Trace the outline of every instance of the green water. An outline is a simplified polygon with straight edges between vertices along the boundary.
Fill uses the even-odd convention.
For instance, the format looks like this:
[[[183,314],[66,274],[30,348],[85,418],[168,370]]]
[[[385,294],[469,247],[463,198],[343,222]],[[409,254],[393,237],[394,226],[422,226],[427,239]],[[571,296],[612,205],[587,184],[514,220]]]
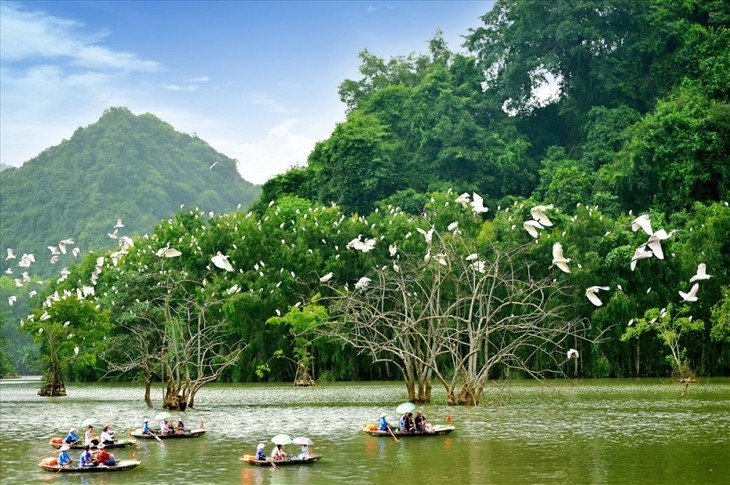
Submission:
[[[447,436],[417,439],[376,438],[360,432],[365,421],[374,421],[382,410],[393,411],[405,394],[400,383],[340,383],[300,389],[282,385],[250,385],[224,384],[207,386],[199,393],[195,409],[182,414],[187,425],[198,426],[202,421],[208,433],[200,439],[168,441],[138,441],[137,447],[112,450],[117,458],[131,458],[133,453],[143,464],[129,472],[94,475],[51,475],[35,465],[54,450],[46,444],[52,436],[64,436],[69,427],[92,415],[115,427],[118,437],[141,425],[144,416],[152,418],[160,409],[147,410],[140,387],[126,384],[70,385],[67,398],[38,398],[38,382],[0,382],[0,482],[5,483],[164,484],[169,483],[235,484],[422,483],[482,484],[487,483],[730,483],[730,379],[703,380],[691,386],[684,400],[680,398],[682,387],[669,380],[628,380],[559,381],[547,386],[532,382],[511,384],[506,398],[493,405],[474,408],[454,408],[436,404],[424,406],[425,415],[436,425],[451,416],[457,431]],[[267,442],[266,452],[271,450],[270,438],[277,433],[308,436],[315,441],[314,451],[324,457],[314,465],[273,469],[253,467],[238,460],[242,453],[254,454],[257,442]],[[160,390],[155,390],[153,398],[160,402]],[[436,391],[435,400],[443,403],[443,396]],[[72,456],[77,460],[80,451],[72,450]]]

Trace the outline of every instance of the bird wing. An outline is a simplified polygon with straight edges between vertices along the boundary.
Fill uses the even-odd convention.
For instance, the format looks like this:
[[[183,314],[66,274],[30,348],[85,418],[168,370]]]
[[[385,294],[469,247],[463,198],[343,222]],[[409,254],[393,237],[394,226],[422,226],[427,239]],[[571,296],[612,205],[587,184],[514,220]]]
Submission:
[[[632,231],[636,232],[640,228],[648,235],[652,235],[653,231],[651,227],[650,216],[645,214],[646,215],[641,215],[632,221],[631,225]]]
[[[552,250],[553,259],[556,260],[564,260],[563,250],[562,245],[561,243],[554,243]]]
[[[650,236],[649,242],[648,240],[647,245],[658,259],[663,260],[664,256],[660,240]]]
[[[571,273],[571,271],[566,262],[557,262],[556,265],[560,270],[566,273]]]
[[[591,287],[586,290],[585,295],[592,304],[598,307],[602,306],[602,302],[598,297],[596,294],[597,288],[598,287]]]

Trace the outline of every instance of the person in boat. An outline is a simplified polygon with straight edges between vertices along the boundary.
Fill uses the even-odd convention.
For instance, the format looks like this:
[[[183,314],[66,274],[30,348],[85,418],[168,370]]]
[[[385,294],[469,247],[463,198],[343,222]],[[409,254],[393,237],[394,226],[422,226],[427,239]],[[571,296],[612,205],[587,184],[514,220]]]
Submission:
[[[303,445],[302,446],[301,452],[297,455],[297,459],[306,459],[312,453],[311,450],[307,444]]]
[[[381,431],[387,431],[389,430],[389,426],[386,419],[387,414],[386,412],[382,412],[379,419],[378,424],[378,429]]]
[[[65,466],[69,464],[73,461],[71,457],[68,452],[70,448],[70,444],[65,444],[61,446],[59,454],[57,461],[59,466]]]
[[[260,443],[257,445],[257,449],[255,457],[256,457],[256,460],[261,460],[265,461],[266,459],[266,455],[264,451],[265,445],[264,443]]]
[[[279,460],[279,461],[287,459],[288,455],[283,449],[283,445],[279,444],[277,444],[272,451],[271,456],[272,460]]]
[[[95,436],[94,433],[94,429],[93,425],[89,425],[85,433],[85,437],[84,444],[85,446],[98,445],[99,441]]]
[[[116,460],[113,454],[106,451],[104,442],[98,445],[99,452],[96,454],[95,461],[95,465],[101,465],[112,466],[116,465]]]
[[[86,445],[85,448],[80,457],[80,467],[87,467],[94,466],[95,464],[92,454],[90,450],[90,445]]]
[[[184,424],[180,417],[179,419],[178,417],[177,423],[176,430],[175,429],[176,434],[184,434],[185,432]]]
[[[173,431],[170,428],[168,421],[164,419],[160,422],[161,434],[163,434],[164,435],[169,434]]]
[[[415,431],[415,426],[412,420],[412,413],[404,413],[400,420],[400,431],[404,433],[411,433]]]
[[[426,430],[426,418],[421,409],[419,409],[415,418],[414,422],[416,431],[419,432],[425,432]]]
[[[152,433],[149,426],[149,419],[147,418],[145,418],[143,423],[142,434],[152,434]]]
[[[110,425],[105,425],[101,434],[100,439],[100,440],[102,444],[114,444],[115,442],[114,435],[114,431],[110,429]]]
[[[76,428],[74,427],[70,427],[68,435],[64,438],[64,443],[71,445],[72,445],[79,441],[80,437],[74,432],[76,432]]]

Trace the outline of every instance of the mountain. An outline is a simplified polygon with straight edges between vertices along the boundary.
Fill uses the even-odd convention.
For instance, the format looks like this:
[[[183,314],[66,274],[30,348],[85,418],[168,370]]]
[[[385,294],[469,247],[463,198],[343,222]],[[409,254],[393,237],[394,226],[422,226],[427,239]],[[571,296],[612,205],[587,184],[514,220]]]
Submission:
[[[34,253],[36,261],[29,270],[31,274],[50,275],[75,262],[70,250],[51,266],[49,246],[57,246],[60,240],[72,238],[82,251],[106,249],[118,245],[118,240],[111,237],[120,218],[124,227],[118,228],[117,236],[149,233],[160,220],[169,218],[180,210],[181,205],[206,211],[225,212],[250,205],[260,193],[260,187],[243,180],[236,167],[236,161],[217,152],[200,138],[175,131],[173,127],[151,114],[135,115],[125,108],[110,108],[96,123],[77,129],[70,139],[44,151],[18,168],[9,168],[0,172],[0,242],[2,271],[12,264],[14,273],[21,273],[17,265],[23,253]],[[6,248],[13,248],[17,256],[16,260],[5,261]]]
[[[7,165],[5,164],[0,162],[0,172],[1,172],[12,167],[13,166]]]

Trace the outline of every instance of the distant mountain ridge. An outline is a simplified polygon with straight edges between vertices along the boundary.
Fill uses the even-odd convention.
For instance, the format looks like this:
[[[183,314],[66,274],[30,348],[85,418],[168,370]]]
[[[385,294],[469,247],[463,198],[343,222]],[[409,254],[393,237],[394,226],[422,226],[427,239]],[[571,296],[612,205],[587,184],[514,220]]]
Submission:
[[[110,237],[119,218],[125,227],[119,229],[116,236],[149,233],[159,221],[170,217],[179,211],[181,205],[206,211],[225,212],[249,206],[260,194],[260,187],[243,179],[236,168],[236,161],[217,152],[200,138],[175,131],[173,127],[151,114],[135,115],[125,108],[109,108],[97,122],[76,130],[70,139],[46,150],[20,167],[3,170],[0,175],[0,243],[2,270],[12,266],[15,273],[21,273],[15,268],[23,253],[34,253],[37,262],[29,269],[31,274],[51,274],[74,262],[72,254],[61,255],[55,266],[51,266],[49,246],[56,246],[61,239],[73,238],[81,251],[106,249],[117,245],[117,239]],[[17,260],[5,261],[6,248],[14,248]]]

